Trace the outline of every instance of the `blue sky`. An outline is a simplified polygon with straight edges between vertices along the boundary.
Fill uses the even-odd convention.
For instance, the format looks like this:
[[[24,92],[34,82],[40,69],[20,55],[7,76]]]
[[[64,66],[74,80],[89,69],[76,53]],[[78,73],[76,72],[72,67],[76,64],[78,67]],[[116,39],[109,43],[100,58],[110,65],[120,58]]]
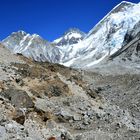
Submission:
[[[115,6],[122,1],[120,0],[0,0],[0,40],[4,39],[6,37],[12,32],[20,30],[23,30],[29,33],[36,33],[40,35],[44,38],[50,41],[51,41],[59,37],[67,30],[72,27],[76,27],[85,32],[87,32],[100,20]],[[140,0],[128,0],[128,1],[136,3],[138,3]]]

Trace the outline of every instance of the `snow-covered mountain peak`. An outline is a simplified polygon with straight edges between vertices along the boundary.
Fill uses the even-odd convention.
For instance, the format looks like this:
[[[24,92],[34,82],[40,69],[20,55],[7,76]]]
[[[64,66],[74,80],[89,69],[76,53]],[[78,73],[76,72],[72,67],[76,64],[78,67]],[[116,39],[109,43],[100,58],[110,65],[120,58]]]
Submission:
[[[12,31],[11,36],[26,36],[28,34],[24,31],[20,30],[16,32],[13,32]]]
[[[37,34],[33,34],[32,37],[36,38],[37,37],[41,37]]]
[[[28,33],[24,32],[26,31],[20,30],[14,33],[24,34],[23,35]]]
[[[53,47],[52,44],[41,37],[39,35],[35,34],[31,35],[32,34],[27,34],[26,32],[22,31],[18,31],[13,33],[5,39],[2,42],[3,46],[4,45],[14,53],[17,53],[22,54],[27,57],[30,58],[34,59],[36,61],[43,61],[58,62],[60,58],[59,56],[60,56],[58,48],[57,49],[54,45]]]
[[[86,34],[78,29],[76,28],[71,28],[65,32],[62,37],[59,38],[53,41],[52,44],[58,48],[60,50],[61,54],[59,63],[62,63],[71,59],[72,59],[73,55],[73,53],[72,52],[74,47],[85,38]]]
[[[52,42],[58,45],[56,46],[63,46],[76,44],[80,41],[84,39],[82,38],[84,38],[86,34],[78,29],[76,28],[70,28],[69,30],[65,32],[63,36],[53,41],[55,42]]]
[[[109,13],[109,14],[114,13],[121,12],[127,10],[128,8],[133,6],[137,4],[130,2],[126,1],[122,1],[122,2],[115,6]]]
[[[11,33],[10,37],[9,35],[8,38],[12,38],[11,37],[15,39],[15,40],[24,41],[22,40],[26,41],[24,40],[28,38],[29,39],[30,38],[31,39],[35,38],[34,39],[40,38],[41,40],[41,37],[37,34],[31,34],[24,32],[26,31],[19,30],[19,31]],[[3,39],[3,41],[4,41],[4,40]]]
[[[131,2],[125,1],[123,1],[119,4],[117,5],[125,4],[129,4],[134,5],[136,4]]]
[[[85,33],[81,31],[77,28],[71,28],[67,30],[64,34],[64,35],[68,35],[74,33],[80,34],[81,36],[85,36]]]
[[[139,5],[137,4],[125,1],[123,1],[116,6],[102,19],[90,30],[86,37],[88,37],[92,34],[96,33],[96,32],[100,27],[103,23],[103,22],[108,21],[110,20],[110,16],[113,14],[114,16],[114,14],[117,15],[119,14],[117,13],[129,11],[129,9],[132,9],[133,7]],[[122,17],[117,17],[118,19]]]
[[[82,67],[91,67],[103,60],[109,55],[113,54],[121,48],[123,44],[124,38],[128,30],[129,30],[133,29],[134,25],[140,21],[140,4],[135,4],[128,2],[123,1],[111,10],[98,24],[93,27],[93,28],[87,35],[82,42],[78,43],[77,46],[74,47],[72,53],[73,51],[74,58],[69,61],[68,61],[63,64],[67,66]]]

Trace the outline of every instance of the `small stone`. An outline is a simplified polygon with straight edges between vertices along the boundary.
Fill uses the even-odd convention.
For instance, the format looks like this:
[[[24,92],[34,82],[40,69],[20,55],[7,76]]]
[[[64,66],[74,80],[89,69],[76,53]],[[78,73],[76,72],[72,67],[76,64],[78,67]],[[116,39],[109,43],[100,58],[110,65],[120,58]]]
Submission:
[[[74,121],[80,121],[82,119],[80,115],[74,115],[73,117]]]
[[[15,81],[18,85],[23,86],[24,84],[23,80],[20,78],[16,78]]]
[[[84,115],[84,119],[88,119],[88,115]]]
[[[83,124],[86,125],[90,124],[89,123],[89,121],[88,120],[84,120]]]
[[[99,106],[99,109],[102,110],[103,110],[103,107]]]
[[[63,132],[61,135],[61,140],[72,140],[71,135],[67,132]]]
[[[73,122],[72,118],[70,121],[69,119],[69,123],[73,123]]]
[[[4,137],[2,136],[5,135],[6,131],[4,127],[2,126],[0,126],[0,137]]]
[[[94,112],[93,114],[93,111],[88,111],[87,114],[89,117],[93,116]]]
[[[60,115],[67,120],[71,120],[73,116],[71,116],[73,115],[68,112],[63,110],[60,112]]]
[[[48,140],[56,140],[56,138],[55,137],[52,137],[48,138]]]
[[[132,123],[131,121],[132,125],[136,125],[136,124],[133,120]]]
[[[14,120],[18,123],[22,125],[24,124],[25,120],[25,114],[23,113],[24,112],[19,109],[17,109],[17,111],[16,109],[14,113],[13,120]]]
[[[84,120],[83,124],[88,125],[89,123],[90,118],[86,115],[84,116]]]
[[[98,114],[96,114],[96,118],[99,119],[102,117]]]
[[[56,127],[56,123],[52,120],[48,120],[46,123],[47,128],[52,129]]]

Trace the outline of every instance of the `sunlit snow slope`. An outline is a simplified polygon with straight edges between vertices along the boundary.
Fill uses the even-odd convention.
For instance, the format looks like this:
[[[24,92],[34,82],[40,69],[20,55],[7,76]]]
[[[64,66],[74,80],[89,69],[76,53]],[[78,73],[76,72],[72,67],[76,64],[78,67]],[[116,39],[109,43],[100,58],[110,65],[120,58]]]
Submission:
[[[134,25],[140,21],[140,4],[135,4],[123,1],[118,5],[106,16],[90,31],[83,41],[77,44],[73,49],[73,54],[74,58],[67,62],[62,64],[67,66],[82,67],[90,67],[98,63],[103,60],[110,55],[114,54],[117,51],[121,48],[124,41],[124,38],[128,30],[129,30],[133,29]]]

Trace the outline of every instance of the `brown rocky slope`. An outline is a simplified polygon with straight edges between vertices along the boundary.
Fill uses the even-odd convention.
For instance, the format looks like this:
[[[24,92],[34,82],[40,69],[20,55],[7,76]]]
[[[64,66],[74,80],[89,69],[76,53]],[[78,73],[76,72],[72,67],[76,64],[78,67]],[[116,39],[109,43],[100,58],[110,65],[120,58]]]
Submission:
[[[139,106],[139,85],[140,78],[138,74],[134,75],[122,74],[124,75],[103,75],[99,73],[88,72],[80,70],[76,70],[59,65],[58,64],[42,63],[35,62],[20,55],[11,54],[4,46],[0,45],[0,102],[0,140],[6,140],[10,139],[15,140],[90,140],[125,140],[140,139],[140,122],[139,117],[140,113]]]

